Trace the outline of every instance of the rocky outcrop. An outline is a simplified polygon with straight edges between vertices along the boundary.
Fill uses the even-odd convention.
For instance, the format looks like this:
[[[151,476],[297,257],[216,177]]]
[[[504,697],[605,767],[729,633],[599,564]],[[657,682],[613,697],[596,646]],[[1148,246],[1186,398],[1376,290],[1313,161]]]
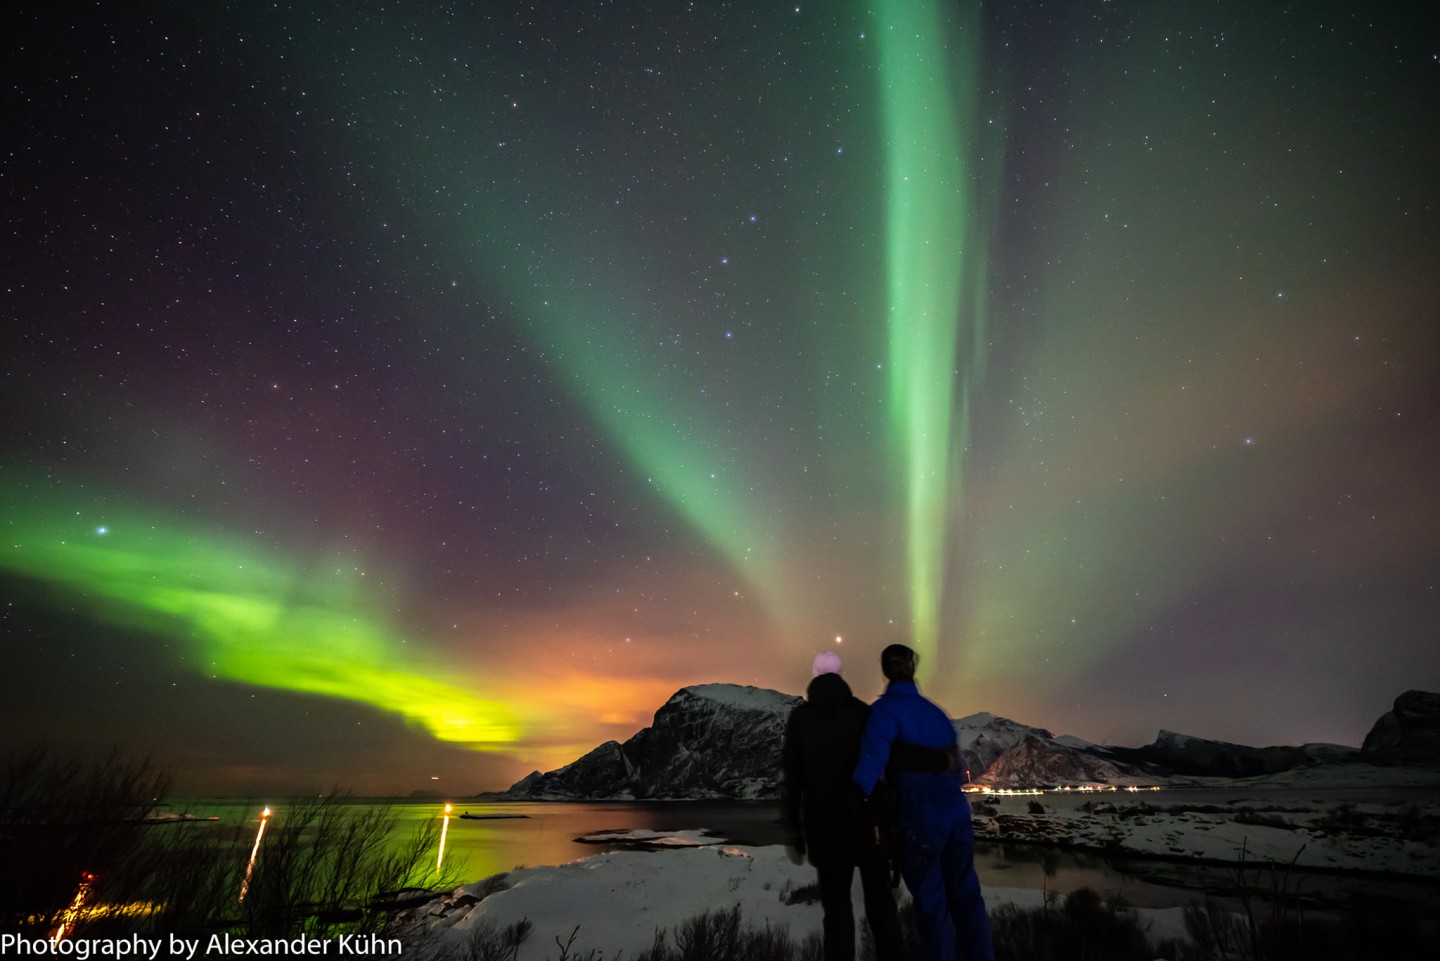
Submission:
[[[1440,767],[1440,694],[1413,690],[1404,693],[1395,700],[1392,710],[1381,716],[1366,737],[1360,751],[1363,759],[1385,762],[1416,763]]]
[[[1033,735],[1027,735],[1004,751],[985,771],[978,782],[993,787],[1069,786],[1099,784],[1128,784],[1143,779],[1113,763],[1084,751]]]
[[[637,733],[622,748],[635,767],[631,791],[637,797],[670,798],[732,798],[743,799],[778,796],[780,789],[780,751],[788,715],[803,699],[770,690],[726,684],[712,684],[681,689],[656,713],[652,726]]]
[[[498,796],[509,799],[633,799],[642,798],[749,799],[775,797],[780,793],[780,749],[789,712],[803,699],[764,689],[712,683],[678,690],[656,713],[652,724],[621,744],[610,740],[571,764],[548,773],[534,772]]]
[[[1054,736],[1045,729],[1031,727],[987,712],[981,712],[953,721],[965,767],[973,779],[977,780],[1008,750],[1012,749],[1028,737],[1052,743]]]
[[[633,767],[625,756],[621,745],[614,740],[606,742],[570,764],[546,774],[535,771],[511,787],[508,793],[526,797],[568,799],[598,796],[593,792],[599,786],[608,786],[623,785],[633,772]]]

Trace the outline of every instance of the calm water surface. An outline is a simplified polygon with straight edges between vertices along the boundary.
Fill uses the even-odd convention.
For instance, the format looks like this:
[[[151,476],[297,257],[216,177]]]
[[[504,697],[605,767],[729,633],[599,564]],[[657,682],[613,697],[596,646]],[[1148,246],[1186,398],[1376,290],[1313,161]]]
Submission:
[[[578,837],[600,831],[652,830],[662,832],[705,829],[718,840],[745,846],[783,843],[777,802],[674,802],[456,803],[448,825],[446,863],[465,880],[476,880],[518,867],[559,864],[624,846],[580,843]],[[1230,869],[1136,858],[1109,858],[1030,845],[978,844],[976,866],[983,885],[1050,890],[1063,894],[1087,886],[1104,895],[1119,895],[1138,907],[1169,907],[1192,903],[1208,891],[1223,891],[1234,878]],[[1133,795],[1122,793],[1101,796],[1118,804],[1143,802],[1155,805],[1221,803],[1236,799],[1253,800],[1258,805],[1304,804],[1319,798],[1357,803],[1401,804],[1435,798],[1433,789],[1420,794],[1392,789],[1355,789],[1342,798],[1310,789],[1259,791],[1177,790]],[[1305,877],[1305,891],[1340,901],[1379,895],[1391,900],[1419,905],[1440,904],[1440,888],[1431,885],[1314,875]],[[219,824],[186,825],[185,830],[255,829],[263,804],[200,800],[173,808],[222,819]],[[352,801],[356,805],[388,804],[398,823],[394,836],[397,844],[427,822],[439,826],[443,801]],[[1079,805],[1096,796],[1048,794],[1038,798],[1006,798],[997,803],[1001,812],[1024,812],[1033,799],[1053,810]],[[461,813],[522,816],[491,820],[466,820],[457,816]],[[285,802],[270,801],[275,823],[285,816]]]

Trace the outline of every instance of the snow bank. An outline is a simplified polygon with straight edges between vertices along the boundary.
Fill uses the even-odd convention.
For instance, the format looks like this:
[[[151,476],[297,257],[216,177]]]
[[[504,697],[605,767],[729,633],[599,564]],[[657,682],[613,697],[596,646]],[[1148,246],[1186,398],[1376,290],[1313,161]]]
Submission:
[[[1440,858],[1436,858],[1436,831],[1440,821],[1440,799],[1406,809],[1394,804],[1349,804],[1320,800],[1281,806],[1242,801],[1162,808],[1164,794],[1155,796],[1155,803],[1125,801],[1129,795],[1104,793],[1086,808],[1063,809],[1052,800],[1044,801],[1048,814],[976,814],[976,838],[983,841],[1019,841],[1095,850],[1109,853],[1234,863],[1271,863],[1330,871],[1363,872],[1440,879]]]
[[[557,956],[557,944],[571,943],[570,956],[595,950],[605,957],[632,957],[651,946],[658,930],[672,931],[699,913],[738,905],[745,923],[757,927],[784,928],[797,942],[821,933],[822,912],[818,902],[786,904],[787,895],[816,881],[813,867],[792,865],[781,846],[692,846],[649,852],[626,851],[606,853],[557,866],[518,869],[504,878],[505,889],[490,893],[493,883],[480,882],[462,887],[421,914],[422,920],[442,937],[463,940],[479,925],[489,924],[498,930],[526,919],[534,926],[520,949],[516,961],[543,961]],[[990,911],[1008,903],[1027,910],[1041,907],[1045,893],[1034,889],[988,887],[983,891]],[[1183,934],[1183,908],[1137,910],[1151,924],[1152,937],[1177,937]],[[690,831],[658,836],[651,832],[625,832],[655,838],[700,838],[704,832]],[[857,876],[852,892],[856,919],[864,919],[863,901]],[[902,902],[909,898],[902,887],[898,893]]]
[[[464,895],[483,897],[485,882],[465,886],[448,900],[463,904],[434,918],[435,927],[448,930],[449,937],[463,938],[475,926],[488,922],[499,928],[528,919],[534,927],[516,961],[538,961],[556,955],[556,937],[563,944],[576,932],[572,954],[597,949],[608,957],[619,950],[629,957],[652,946],[656,930],[672,930],[700,912],[738,905],[748,924],[782,926],[798,939],[820,930],[821,912],[818,904],[784,904],[785,894],[815,881],[812,867],[791,865],[780,846],[741,849],[727,846],[682,848],[657,852],[613,851],[554,867],[522,868],[505,878],[509,887],[466,906]]]

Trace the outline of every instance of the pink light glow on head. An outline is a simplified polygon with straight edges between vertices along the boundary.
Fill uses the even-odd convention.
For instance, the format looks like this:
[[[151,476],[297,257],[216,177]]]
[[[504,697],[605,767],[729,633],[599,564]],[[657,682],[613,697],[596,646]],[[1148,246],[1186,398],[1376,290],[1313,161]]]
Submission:
[[[842,674],[841,660],[838,654],[828,651],[816,654],[812,666],[812,677],[828,673]]]

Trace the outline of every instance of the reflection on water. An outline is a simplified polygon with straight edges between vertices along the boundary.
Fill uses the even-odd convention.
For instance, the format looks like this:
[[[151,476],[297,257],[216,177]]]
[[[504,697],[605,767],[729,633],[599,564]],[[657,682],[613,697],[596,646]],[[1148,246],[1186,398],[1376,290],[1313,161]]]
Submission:
[[[1065,895],[1080,888],[1090,888],[1103,896],[1123,898],[1130,905],[1140,907],[1170,907],[1186,904],[1195,899],[1198,892],[1153,883],[1119,869],[1114,861],[1098,856],[1035,845],[996,843],[977,843],[976,848],[976,865],[982,886],[1039,889]]]
[[[519,867],[560,864],[603,852],[621,850],[624,845],[579,843],[574,838],[598,831],[656,830],[664,832],[703,829],[730,843],[758,845],[782,843],[778,805],[772,803],[686,802],[454,803],[447,831],[445,866],[465,880],[476,880]],[[354,805],[388,804],[398,824],[391,838],[397,849],[428,821],[439,830],[445,802],[379,801],[356,800]],[[224,826],[247,826],[252,835],[264,804],[200,801],[171,807],[206,817],[220,817],[220,822],[190,825],[188,829],[221,831]],[[271,800],[272,824],[279,824],[285,815],[286,803]],[[507,816],[495,819],[464,819],[461,814]]]
[[[519,867],[560,864],[599,853],[623,849],[623,845],[578,843],[575,838],[598,831],[650,830],[664,832],[704,829],[721,841],[745,845],[780,844],[783,838],[777,802],[673,802],[455,803],[448,830],[445,865],[463,880],[476,880]],[[975,862],[983,885],[1046,890],[1064,894],[1086,886],[1105,896],[1117,896],[1138,907],[1173,907],[1191,903],[1207,892],[1224,895],[1234,888],[1235,869],[1139,858],[1114,858],[1041,846],[1009,843],[978,843]],[[1435,885],[1294,872],[1288,888],[1329,903],[1361,902],[1378,898],[1401,904],[1435,905],[1439,891]],[[389,803],[399,825],[392,836],[397,848],[428,820],[438,829],[444,802],[354,802],[358,805]],[[219,816],[219,824],[254,829],[264,804],[200,803],[182,807],[201,816]],[[525,816],[490,820],[465,820],[460,813]],[[271,800],[274,824],[284,817],[285,803]],[[1166,792],[1163,803],[1179,803],[1178,792]],[[213,823],[190,825],[189,830],[217,829]]]

